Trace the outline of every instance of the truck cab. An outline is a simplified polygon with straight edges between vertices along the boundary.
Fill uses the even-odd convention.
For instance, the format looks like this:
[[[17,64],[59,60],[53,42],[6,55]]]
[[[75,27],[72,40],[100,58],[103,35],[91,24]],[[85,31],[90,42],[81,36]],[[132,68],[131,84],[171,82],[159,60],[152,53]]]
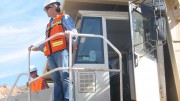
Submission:
[[[72,68],[86,68],[86,71],[74,70],[72,72],[73,96],[75,101],[165,101],[167,100],[165,67],[172,64],[168,63],[169,64],[164,63],[164,60],[170,60],[169,54],[164,54],[164,50],[168,50],[168,48],[163,48],[166,43],[165,34],[163,39],[158,39],[157,34],[150,33],[151,29],[150,28],[151,21],[147,17],[143,16],[142,11],[139,5],[142,1],[140,0],[131,1],[123,0],[62,0],[62,11],[63,11],[71,16],[75,22],[78,33],[83,35],[85,34],[97,36],[101,36],[104,38],[83,36],[79,36],[76,43],[77,49],[72,51],[72,61],[73,65]],[[50,80],[50,77],[46,77],[46,80]],[[52,88],[51,91],[47,91],[52,94]],[[118,52],[122,53],[119,56]],[[108,42],[104,40],[106,38]],[[112,70],[118,70],[116,71],[110,71]]]

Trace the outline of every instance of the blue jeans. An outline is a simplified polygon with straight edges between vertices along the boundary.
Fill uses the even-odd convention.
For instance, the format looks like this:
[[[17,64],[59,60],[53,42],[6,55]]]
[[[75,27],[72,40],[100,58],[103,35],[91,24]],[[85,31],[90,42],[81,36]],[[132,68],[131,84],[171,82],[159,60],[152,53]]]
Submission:
[[[70,101],[68,100],[69,98],[69,74],[68,70],[60,70],[62,71],[55,72],[51,74],[51,78],[53,79],[54,83],[54,101]],[[68,69],[68,52],[65,48],[65,50],[59,51],[50,55],[48,58],[48,65],[50,70],[54,69],[58,67],[67,67]]]

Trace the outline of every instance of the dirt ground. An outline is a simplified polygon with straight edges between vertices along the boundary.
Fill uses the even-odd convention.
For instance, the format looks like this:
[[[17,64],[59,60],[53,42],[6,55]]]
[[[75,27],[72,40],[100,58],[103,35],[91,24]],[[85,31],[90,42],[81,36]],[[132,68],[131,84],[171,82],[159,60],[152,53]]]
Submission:
[[[11,88],[10,86],[0,86],[0,99],[5,98],[8,94]],[[24,87],[15,87],[11,95],[11,96],[15,96],[20,93],[22,93],[26,91],[26,87],[22,86]]]

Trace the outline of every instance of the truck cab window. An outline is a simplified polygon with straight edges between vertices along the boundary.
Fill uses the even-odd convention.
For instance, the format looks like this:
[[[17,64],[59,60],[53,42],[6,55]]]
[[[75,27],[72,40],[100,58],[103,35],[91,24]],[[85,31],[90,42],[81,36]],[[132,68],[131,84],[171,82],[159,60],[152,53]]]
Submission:
[[[83,37],[79,37],[78,44],[78,50],[77,50],[75,62],[78,63],[102,63],[100,64],[104,63],[104,56],[103,43],[102,39],[98,38]],[[102,28],[102,18],[100,17],[83,17],[81,22],[80,33],[89,34],[103,35]]]

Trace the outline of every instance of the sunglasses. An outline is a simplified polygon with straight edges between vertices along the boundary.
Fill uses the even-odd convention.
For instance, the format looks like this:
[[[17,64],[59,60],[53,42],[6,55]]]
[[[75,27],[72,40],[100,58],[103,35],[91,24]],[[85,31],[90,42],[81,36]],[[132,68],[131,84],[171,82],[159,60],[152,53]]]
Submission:
[[[53,8],[53,5],[49,5],[45,7],[44,10],[47,11],[51,8]]]
[[[36,72],[37,71],[34,71],[32,72],[29,73],[32,74]]]

